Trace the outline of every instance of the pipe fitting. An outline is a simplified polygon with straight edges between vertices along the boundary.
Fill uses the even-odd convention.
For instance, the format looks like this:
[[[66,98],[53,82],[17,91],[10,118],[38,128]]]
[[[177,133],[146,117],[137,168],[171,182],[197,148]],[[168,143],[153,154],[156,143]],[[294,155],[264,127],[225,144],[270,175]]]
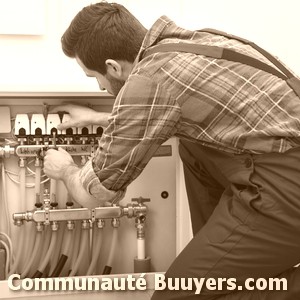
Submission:
[[[97,219],[97,226],[100,230],[101,229],[105,227],[105,221],[102,219]]]
[[[113,218],[111,222],[111,224],[113,228],[117,228],[120,227],[120,222],[119,218]]]
[[[0,147],[0,157],[9,158],[12,154],[13,156],[15,151],[14,148],[9,146],[10,145],[5,145],[4,147]]]
[[[44,230],[44,226],[41,222],[37,222],[36,225],[36,229],[38,232],[42,232]]]
[[[51,224],[51,227],[52,231],[58,231],[59,227],[59,223],[55,221],[54,220]]]
[[[83,220],[82,223],[81,228],[84,229],[90,229],[90,224],[88,220]]]

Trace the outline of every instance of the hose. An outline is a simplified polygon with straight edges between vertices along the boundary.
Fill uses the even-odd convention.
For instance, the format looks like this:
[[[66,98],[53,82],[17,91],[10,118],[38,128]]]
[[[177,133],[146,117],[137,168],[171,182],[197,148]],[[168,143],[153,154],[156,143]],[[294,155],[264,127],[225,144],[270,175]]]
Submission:
[[[95,269],[100,253],[102,243],[103,235],[103,230],[104,229],[100,228],[95,227],[93,233],[93,246],[92,259],[90,264],[86,275],[93,275]]]
[[[51,273],[50,277],[58,277],[63,269],[68,259],[68,254],[70,250],[71,246],[73,231],[67,229],[67,231],[64,236],[65,238],[62,250],[62,253],[59,260],[52,273],[50,272]]]
[[[49,274],[53,274],[52,273],[57,264],[58,263],[61,251],[62,244],[63,242],[65,229],[64,225],[64,221],[62,221],[59,226],[57,236],[58,234],[57,241],[55,251],[53,252],[50,261],[51,259]],[[63,226],[60,226],[61,225]]]
[[[25,278],[28,273],[29,273],[30,269],[40,250],[42,242],[42,233],[43,232],[39,231],[36,233],[36,237],[34,247],[31,255],[29,260],[20,276],[22,277],[20,278]]]
[[[5,278],[9,276],[6,275],[8,275],[10,262],[11,257],[9,248],[8,246],[4,241],[0,240],[0,244],[5,248],[6,256],[5,272]]]
[[[84,256],[86,251],[86,247],[88,243],[89,232],[87,229],[83,229],[80,243],[80,247],[78,256],[74,265],[73,267],[72,265],[72,269],[69,275],[70,276],[75,276],[78,270],[80,264]]]
[[[11,230],[9,216],[10,215],[8,207],[7,192],[6,180],[5,167],[4,160],[2,160],[1,172],[2,174],[2,191],[3,199],[5,210],[6,219],[7,227],[7,232],[10,237],[11,235]]]
[[[112,236],[111,247],[107,261],[107,263],[105,266],[102,274],[105,275],[107,275],[111,273],[113,259],[115,254],[117,244],[118,232],[118,227],[114,227],[113,230]]]
[[[36,166],[35,173],[35,191],[36,203],[40,203],[40,198],[41,182],[41,166]]]
[[[25,227],[23,226],[18,226],[18,229],[17,236],[16,240],[18,240],[18,244],[16,254],[15,260],[9,274],[10,275],[16,272],[17,268],[20,268],[20,264],[22,257],[24,254],[23,250],[25,235]],[[21,210],[24,211],[26,207],[26,170],[24,165],[20,169],[20,191],[19,189],[20,194]]]
[[[71,267],[69,271],[69,274],[73,268],[74,269],[75,264],[78,256],[80,244],[81,233],[82,233],[81,229],[79,225],[79,222],[75,222],[75,230],[74,237],[73,250],[70,256],[72,258],[71,261]]]
[[[17,268],[21,266],[19,266],[22,256],[22,246],[24,243],[25,235],[23,231],[24,231],[22,226],[17,226],[17,232],[16,237],[17,235],[17,240],[19,240],[18,248],[17,251],[15,259],[9,273],[9,275],[16,273]]]
[[[57,231],[52,231],[52,233],[50,245],[47,252],[45,257],[44,258],[42,262],[38,268],[38,269],[33,276],[33,278],[37,278],[42,276],[45,269],[46,268],[52,254],[55,249],[57,238]]]

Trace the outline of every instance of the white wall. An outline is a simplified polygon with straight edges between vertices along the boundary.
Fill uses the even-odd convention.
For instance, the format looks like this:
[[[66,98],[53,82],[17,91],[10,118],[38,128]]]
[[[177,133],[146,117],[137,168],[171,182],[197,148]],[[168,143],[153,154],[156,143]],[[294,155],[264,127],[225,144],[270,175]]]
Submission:
[[[299,32],[300,22],[298,15],[300,8],[300,0],[253,0],[249,1],[241,0],[157,0],[115,0],[123,4],[136,15],[148,29],[161,14],[169,16],[180,26],[192,29],[198,29],[206,27],[211,27],[239,35],[254,41],[277,56],[297,73],[300,74],[300,62],[298,55],[300,48]],[[39,0],[44,2],[44,8],[32,8],[26,21],[34,20],[33,16],[38,13],[44,16],[41,26],[44,26],[42,35],[0,35],[0,92],[19,91],[98,91],[97,83],[92,79],[86,77],[74,61],[64,56],[61,50],[60,38],[74,16],[82,7],[97,1],[85,0]],[[0,9],[3,10],[7,4],[18,0],[0,0]]]

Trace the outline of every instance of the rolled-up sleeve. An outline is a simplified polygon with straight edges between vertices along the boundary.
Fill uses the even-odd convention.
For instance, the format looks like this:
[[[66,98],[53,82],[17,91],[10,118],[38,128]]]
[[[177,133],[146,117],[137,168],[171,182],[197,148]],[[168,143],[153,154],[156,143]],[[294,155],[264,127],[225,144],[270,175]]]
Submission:
[[[109,126],[105,129],[94,158],[81,171],[83,185],[89,193],[93,194],[104,189],[113,194],[108,196],[115,196],[115,199],[122,197],[126,188],[143,170],[160,145],[176,133],[180,117],[180,107],[167,90],[147,77],[136,75],[132,75],[117,96],[109,122]]]

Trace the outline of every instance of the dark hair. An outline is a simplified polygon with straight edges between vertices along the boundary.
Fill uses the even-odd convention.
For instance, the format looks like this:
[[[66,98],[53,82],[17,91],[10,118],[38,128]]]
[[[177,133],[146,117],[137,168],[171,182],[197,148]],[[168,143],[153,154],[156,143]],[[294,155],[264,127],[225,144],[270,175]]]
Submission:
[[[63,52],[68,56],[73,58],[78,57],[88,69],[96,71],[104,75],[106,74],[106,68],[105,63],[106,59],[124,60],[130,62],[134,61],[142,44],[146,31],[143,25],[122,5],[115,3],[100,2],[83,8],[75,17],[68,28],[63,35],[61,39]]]

